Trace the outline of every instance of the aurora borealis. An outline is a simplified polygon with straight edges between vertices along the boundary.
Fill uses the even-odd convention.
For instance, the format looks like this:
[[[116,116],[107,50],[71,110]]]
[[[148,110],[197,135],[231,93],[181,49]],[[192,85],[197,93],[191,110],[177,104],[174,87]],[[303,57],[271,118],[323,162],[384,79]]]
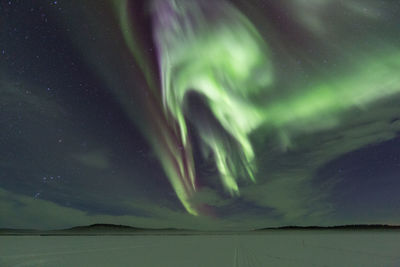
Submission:
[[[144,1],[132,0],[82,1],[41,1],[34,2],[6,1],[1,4],[2,19],[0,41],[0,122],[3,130],[0,134],[0,171],[1,227],[60,227],[102,222],[148,227],[169,227],[203,229],[238,228],[242,229],[287,225],[328,225],[362,223],[399,223],[400,149],[400,74],[400,5],[394,1],[350,0],[277,1],[267,0],[162,0]]]

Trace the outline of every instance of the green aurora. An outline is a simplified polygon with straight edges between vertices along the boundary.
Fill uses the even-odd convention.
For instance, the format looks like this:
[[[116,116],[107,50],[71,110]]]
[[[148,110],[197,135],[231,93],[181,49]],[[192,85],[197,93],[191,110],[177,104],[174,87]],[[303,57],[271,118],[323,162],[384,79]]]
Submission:
[[[250,136],[255,131],[260,128],[267,132],[273,129],[280,133],[282,145],[287,148],[291,142],[290,138],[301,132],[308,132],[332,128],[339,124],[344,113],[354,108],[367,108],[369,104],[394,95],[399,92],[400,53],[397,48],[386,48],[369,55],[365,55],[361,61],[345,68],[333,78],[317,78],[306,84],[299,83],[292,88],[280,88],[276,82],[274,64],[269,52],[268,38],[263,38],[251,21],[232,4],[226,1],[217,1],[211,5],[206,1],[192,1],[169,0],[152,2],[152,10],[154,38],[158,51],[161,81],[162,99],[168,121],[178,121],[180,135],[184,146],[188,148],[188,121],[193,114],[184,114],[187,109],[187,96],[194,92],[203,98],[210,111],[221,127],[196,118],[192,124],[198,124],[197,133],[202,143],[202,150],[205,157],[211,154],[219,172],[222,184],[230,195],[240,195],[240,190],[237,180],[242,179],[256,182],[257,168],[255,161],[255,154]],[[190,203],[190,195],[183,190],[184,186],[164,154],[159,152],[160,158],[178,197],[189,212],[193,214],[198,214]],[[127,41],[139,62],[143,61],[134,44],[134,37],[130,35],[126,4],[116,0],[119,4],[121,25]],[[194,166],[187,175],[196,191]],[[150,87],[157,87],[156,82],[147,75]],[[179,161],[179,173],[183,173],[183,163]],[[144,63],[140,63],[144,72],[148,72]],[[268,98],[272,95],[275,100],[271,103]]]

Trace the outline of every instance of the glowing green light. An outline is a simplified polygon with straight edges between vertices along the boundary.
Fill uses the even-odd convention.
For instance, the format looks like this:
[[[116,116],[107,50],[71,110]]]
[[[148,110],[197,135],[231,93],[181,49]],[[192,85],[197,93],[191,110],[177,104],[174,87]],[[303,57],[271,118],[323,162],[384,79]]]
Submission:
[[[153,0],[153,33],[159,59],[161,82],[159,86],[149,70],[149,60],[145,58],[131,29],[126,8],[126,1],[115,0],[123,33],[127,43],[146,77],[149,87],[155,92],[162,91],[165,116],[173,126],[175,135],[179,137],[188,156],[184,158],[168,133],[152,134],[150,138],[170,182],[183,205],[190,214],[198,215],[196,209],[191,203],[192,194],[195,190],[195,176],[187,122],[189,114],[185,114],[185,98],[189,92],[194,91],[204,97],[207,107],[220,127],[216,129],[207,129],[198,122],[197,133],[201,140],[201,145],[212,153],[224,187],[232,195],[239,195],[238,179],[243,178],[255,181],[255,153],[249,135],[258,128],[278,131],[286,147],[291,143],[290,137],[298,131],[306,131],[336,126],[347,111],[353,108],[363,108],[378,100],[400,92],[400,49],[383,47],[380,53],[365,55],[363,61],[332,77],[311,77],[307,84],[297,84],[293,80],[291,88],[281,88],[275,83],[272,62],[266,42],[260,35],[250,21],[232,5],[222,0],[216,1],[166,0]],[[273,100],[260,98],[266,91],[272,91]],[[165,143],[159,142],[160,135],[164,137]]]
[[[173,1],[175,8],[178,3],[186,12],[173,12],[155,8],[159,16],[167,15],[170,25],[156,24],[155,29],[155,41],[159,47],[162,81],[163,96],[165,105],[179,123],[182,136],[187,136],[187,128],[184,111],[184,105],[185,95],[190,91],[195,91],[204,96],[210,109],[225,131],[231,135],[239,146],[240,162],[233,162],[226,143],[220,141],[206,131],[200,131],[199,135],[205,145],[211,149],[224,186],[232,195],[240,192],[236,181],[240,175],[254,180],[254,152],[248,137],[249,133],[260,124],[263,118],[258,109],[251,102],[248,98],[272,85],[273,75],[267,45],[247,18],[227,2],[219,1],[215,8],[224,15],[220,20],[212,21],[207,20],[206,7],[200,2],[190,1],[190,8],[185,9],[185,1]],[[235,164],[242,164],[247,174],[240,173]],[[252,73],[259,73],[257,77]],[[161,12],[171,12],[166,14]]]

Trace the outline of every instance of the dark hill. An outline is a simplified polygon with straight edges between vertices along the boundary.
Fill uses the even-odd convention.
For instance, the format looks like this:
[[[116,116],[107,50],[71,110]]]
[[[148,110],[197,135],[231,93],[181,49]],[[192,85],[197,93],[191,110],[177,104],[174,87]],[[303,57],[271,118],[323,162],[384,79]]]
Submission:
[[[269,228],[256,229],[255,231],[271,230],[377,230],[392,229],[392,230],[396,229],[400,229],[400,225],[375,224],[356,224],[354,225],[350,225],[328,226],[324,226],[326,227],[320,226],[285,226],[281,227]]]

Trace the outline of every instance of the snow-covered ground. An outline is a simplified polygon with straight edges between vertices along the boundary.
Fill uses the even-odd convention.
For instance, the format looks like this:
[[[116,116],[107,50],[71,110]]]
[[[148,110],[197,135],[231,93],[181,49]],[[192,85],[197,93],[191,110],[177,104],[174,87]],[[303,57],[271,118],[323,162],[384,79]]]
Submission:
[[[53,266],[57,267],[68,266],[117,266],[154,267],[158,266],[185,267],[268,266],[400,266],[400,231],[352,231],[277,231],[259,234],[224,235],[166,236],[141,236],[137,235],[129,236],[0,236],[0,266]]]

